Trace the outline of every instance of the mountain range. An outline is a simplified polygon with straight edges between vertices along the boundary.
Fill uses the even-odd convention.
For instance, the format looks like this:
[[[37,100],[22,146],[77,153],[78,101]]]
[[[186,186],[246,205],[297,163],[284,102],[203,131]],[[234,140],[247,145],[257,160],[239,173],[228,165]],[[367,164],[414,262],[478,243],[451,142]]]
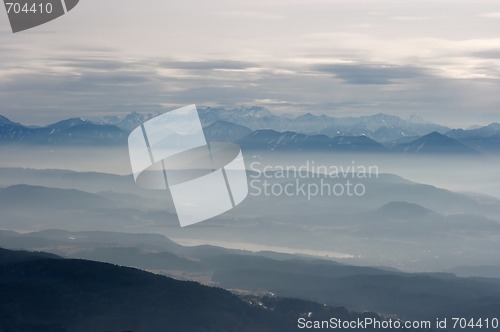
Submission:
[[[0,117],[0,142],[4,144],[8,143],[13,144],[52,145],[98,145],[111,146],[123,144],[127,142],[128,133],[117,127],[112,125],[98,124],[78,118],[72,118],[42,127],[30,127],[15,123],[4,117]]]
[[[375,313],[356,313],[340,307],[333,307],[303,300],[253,295],[239,297],[223,289],[204,286],[195,282],[178,280],[128,267],[79,259],[65,259],[49,254],[0,249],[0,332],[30,332],[34,331],[47,332],[120,331],[146,331],[151,332],[176,331],[203,332],[207,331],[248,332],[260,331],[265,332],[298,331],[297,318],[304,317],[319,320],[327,320],[331,317],[348,320],[366,317],[385,319]]]
[[[331,137],[340,136],[366,136],[383,143],[403,137],[410,137],[421,136],[434,131],[445,133],[449,128],[439,125],[426,122],[417,116],[413,116],[406,120],[393,115],[389,115],[381,113],[369,116],[351,117],[338,118],[325,115],[316,115],[309,113],[297,116],[275,114],[263,107],[254,106],[230,109],[215,107],[198,108],[200,118],[205,127],[218,121],[228,122],[244,126],[252,130],[270,129],[281,132],[290,131],[305,134],[323,134]],[[111,116],[105,117],[95,120],[99,123],[115,125],[125,130],[129,131],[158,114],[147,114],[131,113],[123,117]]]
[[[301,298],[307,301],[293,300],[297,305],[295,310],[288,308],[290,315],[297,315],[287,325],[289,330],[294,330],[293,324],[302,313],[311,312],[315,318],[321,305],[309,302],[316,301],[323,304],[324,309],[335,316],[343,311],[343,317],[356,316],[360,311],[384,313],[380,315],[408,319],[431,319],[461,315],[465,317],[494,317],[500,308],[500,279],[486,278],[460,278],[450,273],[405,273],[395,269],[364,266],[352,266],[332,261],[290,255],[277,258],[265,252],[253,253],[206,246],[192,247],[181,246],[164,237],[150,234],[128,234],[108,232],[73,232],[53,230],[26,234],[0,231],[0,237],[5,245],[37,249],[41,247],[64,254],[68,260],[51,254],[18,252],[0,249],[0,287],[15,286],[3,294],[4,298],[17,295],[16,308],[27,306],[23,301],[27,296],[23,289],[39,295],[48,294],[56,287],[54,305],[63,302],[72,309],[93,314],[84,318],[93,321],[96,317],[102,325],[104,316],[97,312],[112,313],[111,317],[128,313],[140,321],[148,317],[142,306],[157,303],[154,309],[181,312],[195,311],[196,322],[209,316],[216,317],[222,313],[229,316],[243,314],[243,326],[253,326],[245,317],[253,312],[253,323],[262,323],[263,319],[281,318],[272,314],[279,308],[271,304],[282,303],[280,297]],[[208,288],[192,282],[178,281],[127,268],[80,260],[74,258],[128,266],[189,279],[205,275],[217,286],[236,290],[241,294],[253,294],[257,307],[245,307],[244,301],[220,289]],[[81,299],[74,294],[80,285],[86,285],[86,291]],[[67,311],[55,306],[54,311],[65,317]],[[197,311],[208,305],[207,311],[213,311],[207,316]],[[84,306],[88,301],[99,308],[94,310]],[[4,317],[13,311],[8,308],[0,313]],[[273,298],[258,298],[256,294],[265,294]],[[102,298],[98,294],[107,294],[112,300]],[[142,314],[132,314],[131,307]],[[44,292],[36,286],[48,287]],[[183,323],[171,317],[175,324]],[[32,314],[38,314],[37,310],[30,309]],[[339,307],[350,307],[351,312]],[[111,303],[120,304],[120,310]],[[236,330],[226,327],[227,332]],[[208,332],[216,329],[207,327]],[[149,292],[159,292],[155,296]],[[282,331],[275,328],[270,331]]]
[[[468,130],[458,129],[451,130],[445,134],[451,138],[458,140],[464,144],[478,151],[489,153],[500,153],[500,123],[493,123],[489,125],[484,127],[482,127]]]
[[[217,108],[200,108],[199,113],[207,139],[211,141],[226,141],[240,143],[251,150],[276,151],[304,151],[312,149],[317,150],[343,152],[354,152],[441,153],[471,154],[476,153],[496,154],[500,152],[500,124],[494,123],[484,127],[466,130],[462,129],[450,129],[446,127],[426,122],[416,117],[405,120],[393,115],[379,114],[368,116],[337,118],[321,115],[306,114],[294,117],[274,114],[265,108],[254,106],[233,109]],[[29,127],[0,116],[0,144],[61,145],[92,146],[113,146],[126,144],[128,133],[134,128],[157,114],[131,113],[125,116],[109,116],[90,121],[75,117],[42,127]]]
[[[393,152],[412,153],[422,154],[424,153],[441,154],[445,153],[464,154],[478,154],[478,152],[464,144],[454,139],[442,134],[435,132],[433,132],[410,142],[396,145],[392,150]]]
[[[307,135],[289,131],[282,133],[272,130],[257,130],[238,141],[243,148],[249,150],[286,151],[327,151],[350,152],[383,152],[388,150],[384,146],[373,140],[365,136],[339,136],[334,138],[324,135]]]

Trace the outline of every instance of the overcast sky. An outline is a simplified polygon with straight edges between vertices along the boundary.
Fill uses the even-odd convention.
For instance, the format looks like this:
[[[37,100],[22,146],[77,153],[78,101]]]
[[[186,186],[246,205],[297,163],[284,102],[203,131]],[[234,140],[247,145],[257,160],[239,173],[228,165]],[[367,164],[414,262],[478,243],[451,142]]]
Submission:
[[[74,116],[90,118],[105,114],[118,115],[133,111],[146,112],[165,110],[190,104],[227,106],[262,105],[275,112],[327,114],[333,116],[356,116],[382,112],[407,118],[414,113],[429,121],[456,127],[500,122],[500,0],[329,0],[211,0],[155,0],[141,1],[119,0],[81,0],[79,5],[66,15],[43,26],[15,34],[10,31],[6,11],[0,9],[0,113],[16,121],[31,124],[43,124]]]

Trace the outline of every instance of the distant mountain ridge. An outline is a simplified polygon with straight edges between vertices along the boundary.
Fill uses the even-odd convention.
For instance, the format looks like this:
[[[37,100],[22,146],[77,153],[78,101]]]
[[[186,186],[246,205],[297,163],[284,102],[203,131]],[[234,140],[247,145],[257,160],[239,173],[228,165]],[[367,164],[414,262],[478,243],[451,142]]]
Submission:
[[[9,126],[19,125],[20,125],[20,124],[13,122],[9,119],[1,115],[0,116],[0,126],[11,125]]]
[[[478,152],[471,148],[449,137],[437,132],[433,132],[408,143],[398,145],[391,150],[396,152],[421,154],[422,153],[446,153],[469,154],[478,154]]]
[[[477,128],[464,130],[465,129],[454,129],[447,132],[446,135],[452,138],[459,139],[469,138],[488,137],[500,137],[500,123],[492,123],[486,126]]]
[[[445,133],[451,129],[443,126],[426,122],[417,116],[412,116],[407,121],[397,116],[380,113],[368,116],[338,118],[325,115],[315,115],[311,113],[295,116],[284,114],[279,115],[273,113],[266,108],[258,106],[243,106],[234,108],[214,107],[199,107],[198,111],[202,122],[205,128],[218,121],[228,122],[249,128],[254,131],[270,129],[281,132],[289,131],[304,134],[323,134],[331,137],[340,136],[367,136],[381,143],[403,137],[424,135],[434,131]],[[115,125],[124,130],[129,131],[160,113],[139,114],[135,111],[124,116],[110,116],[97,119],[96,123]]]
[[[264,149],[270,151],[327,151],[350,152],[383,152],[387,150],[386,148],[377,142],[365,136],[350,137],[346,136],[332,138],[325,135],[307,135],[294,132],[286,132],[282,133],[272,130],[258,130],[242,138],[239,142],[244,149],[255,150]]]
[[[457,140],[475,150],[485,153],[500,153],[500,123],[493,123],[483,127],[465,130],[461,129],[453,129],[446,133],[446,135]]]
[[[369,116],[362,116],[358,118],[351,117],[335,119],[334,124],[322,130],[321,133],[331,136],[360,135],[365,135],[379,142],[384,143],[395,139],[404,137],[421,136],[429,133],[435,131],[443,133],[449,130],[447,127],[430,123],[427,123],[420,119],[411,118],[410,120],[404,120],[396,116],[381,113]]]
[[[252,133],[252,130],[244,126],[224,121],[219,120],[203,128],[206,137],[208,141],[229,142],[235,142]]]
[[[72,118],[42,127],[34,128],[15,123],[4,117],[0,118],[0,142],[14,144],[55,145],[115,145],[126,144],[128,133],[117,127],[112,125],[102,125],[98,124],[78,118]]]
[[[262,107],[254,106],[231,109],[221,108],[199,108],[199,113],[207,139],[211,141],[220,141],[237,142],[253,150],[276,151],[300,151],[313,150],[318,151],[371,152],[375,153],[391,151],[401,153],[445,153],[468,154],[480,153],[495,154],[500,153],[500,124],[494,123],[484,127],[469,129],[450,129],[446,127],[426,122],[415,116],[407,120],[391,115],[381,113],[369,116],[338,118],[322,115],[314,115],[310,113],[294,117],[286,115],[277,115]],[[62,145],[71,146],[105,146],[126,145],[130,130],[158,114],[142,114],[134,112],[124,116],[111,116],[97,119],[93,122],[79,118],[72,118],[42,127],[33,128],[12,121],[0,115],[0,144]]]

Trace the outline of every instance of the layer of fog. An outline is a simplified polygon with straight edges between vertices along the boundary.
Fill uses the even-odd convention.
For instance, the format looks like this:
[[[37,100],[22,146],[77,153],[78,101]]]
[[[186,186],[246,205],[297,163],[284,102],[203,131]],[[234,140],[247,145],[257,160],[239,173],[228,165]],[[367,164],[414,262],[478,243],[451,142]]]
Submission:
[[[497,227],[500,205],[498,201],[481,195],[499,196],[498,159],[456,156],[310,154],[305,153],[258,155],[246,152],[245,157],[250,170],[267,165],[277,168],[282,167],[313,165],[317,168],[324,166],[347,170],[351,167],[366,167],[375,166],[380,178],[368,180],[366,197],[314,197],[309,200],[303,197],[249,197],[237,208],[220,216],[190,227],[180,229],[169,192],[142,190],[136,187],[131,176],[116,177],[110,174],[130,174],[127,149],[71,149],[59,148],[51,149],[2,149],[1,167],[48,168],[110,173],[108,175],[84,174],[34,173],[30,175],[0,170],[1,188],[18,183],[34,184],[49,187],[74,188],[98,194],[97,198],[114,203],[95,206],[82,204],[72,209],[50,202],[45,205],[19,201],[19,206],[3,204],[0,228],[27,231],[57,228],[75,231],[92,230],[156,233],[194,243],[216,244],[250,250],[272,248],[277,251],[290,252],[315,253],[321,256],[325,253],[342,253],[351,257],[345,260],[357,264],[393,266],[404,270],[433,271],[461,265],[491,264],[500,266],[500,260],[497,256],[500,231]],[[378,208],[395,201],[404,201],[432,211],[426,216],[407,215],[395,220],[393,216]],[[474,193],[474,195],[457,195],[438,188],[461,192]],[[25,188],[26,192],[20,191],[19,198],[30,193],[31,188]],[[395,173],[405,179],[384,176]],[[400,206],[401,212],[405,213],[407,206]],[[419,186],[418,182],[433,186]],[[402,191],[391,192],[394,188]]]

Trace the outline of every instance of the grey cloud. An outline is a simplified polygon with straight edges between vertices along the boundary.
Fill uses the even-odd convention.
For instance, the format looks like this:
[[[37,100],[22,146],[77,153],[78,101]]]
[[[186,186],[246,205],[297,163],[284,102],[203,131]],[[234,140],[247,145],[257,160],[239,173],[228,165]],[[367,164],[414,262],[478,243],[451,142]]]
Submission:
[[[140,73],[114,72],[110,73],[94,72],[84,72],[77,75],[71,74],[60,74],[56,75],[52,74],[34,73],[28,74],[24,73],[16,75],[3,85],[1,93],[27,91],[70,93],[82,94],[92,92],[93,95],[102,95],[106,90],[101,90],[103,87],[112,89],[116,91],[119,86],[133,85],[137,87],[143,85],[148,85],[152,82],[148,77],[148,73]]]
[[[65,66],[75,68],[99,70],[112,70],[125,69],[131,66],[130,64],[126,64],[121,62],[109,59],[80,59],[60,58],[54,60]]]
[[[124,70],[127,64],[95,61],[96,67],[89,66],[92,61],[74,61],[68,68],[68,61],[62,66],[70,70],[61,72],[45,72],[33,69],[31,73],[22,72],[16,73],[11,73],[0,82],[0,99],[2,103],[0,113],[28,123],[48,123],[60,118],[78,116],[85,117],[103,113],[109,114],[136,111],[158,111],[167,97],[162,84],[152,71],[145,69],[132,68]],[[0,70],[7,69],[5,63]],[[49,60],[52,64],[57,61]],[[60,66],[63,62],[57,62]],[[29,98],[24,97],[28,94]]]
[[[217,61],[171,61],[163,62],[162,65],[163,67],[175,69],[196,70],[214,70],[216,69],[241,70],[259,66],[256,63],[241,61],[219,60]]]
[[[313,66],[313,70],[320,72],[329,73],[349,84],[376,84],[390,84],[399,79],[406,79],[420,77],[426,75],[424,70],[419,68],[406,66],[369,65],[347,64],[322,64]]]
[[[372,67],[368,65],[326,65],[299,69],[278,71],[269,70],[233,72],[229,71],[211,72],[204,69],[198,69],[201,75],[182,75],[183,70],[192,74],[194,69],[179,69],[181,74],[165,76],[157,70],[159,62],[156,58],[134,63],[109,59],[97,59],[91,57],[83,59],[48,59],[46,68],[62,66],[68,70],[51,72],[30,67],[30,74],[25,71],[12,71],[0,81],[1,114],[20,122],[44,124],[68,117],[78,116],[87,117],[128,113],[132,111],[156,113],[163,110],[163,105],[175,107],[195,103],[201,105],[216,105],[231,107],[246,104],[259,104],[275,111],[291,113],[310,112],[338,115],[355,115],[383,112],[405,116],[412,113],[418,114],[425,118],[447,124],[450,114],[469,111],[472,107],[481,109],[484,117],[493,118],[497,112],[496,106],[500,100],[492,90],[498,90],[498,85],[494,80],[478,85],[476,80],[455,80],[429,75],[424,69],[409,67]],[[206,60],[192,67],[212,68],[220,66]],[[387,85],[397,80],[399,84],[395,90],[389,89]],[[0,70],[9,69],[9,64],[2,63]],[[336,75],[339,79],[333,79],[324,73]],[[288,69],[284,63],[279,69]],[[473,113],[472,117],[479,118],[478,113]],[[256,64],[262,69],[269,66]],[[185,66],[186,62],[174,62]]]
[[[99,73],[94,72],[86,73],[82,76],[81,80],[91,85],[104,85],[111,86],[128,85],[132,84],[136,85],[147,84],[151,82],[151,72],[131,72],[123,71],[121,72],[106,73],[98,72]]]
[[[470,53],[471,56],[480,58],[489,59],[500,59],[500,49],[490,49],[492,50],[487,50],[474,52]]]

